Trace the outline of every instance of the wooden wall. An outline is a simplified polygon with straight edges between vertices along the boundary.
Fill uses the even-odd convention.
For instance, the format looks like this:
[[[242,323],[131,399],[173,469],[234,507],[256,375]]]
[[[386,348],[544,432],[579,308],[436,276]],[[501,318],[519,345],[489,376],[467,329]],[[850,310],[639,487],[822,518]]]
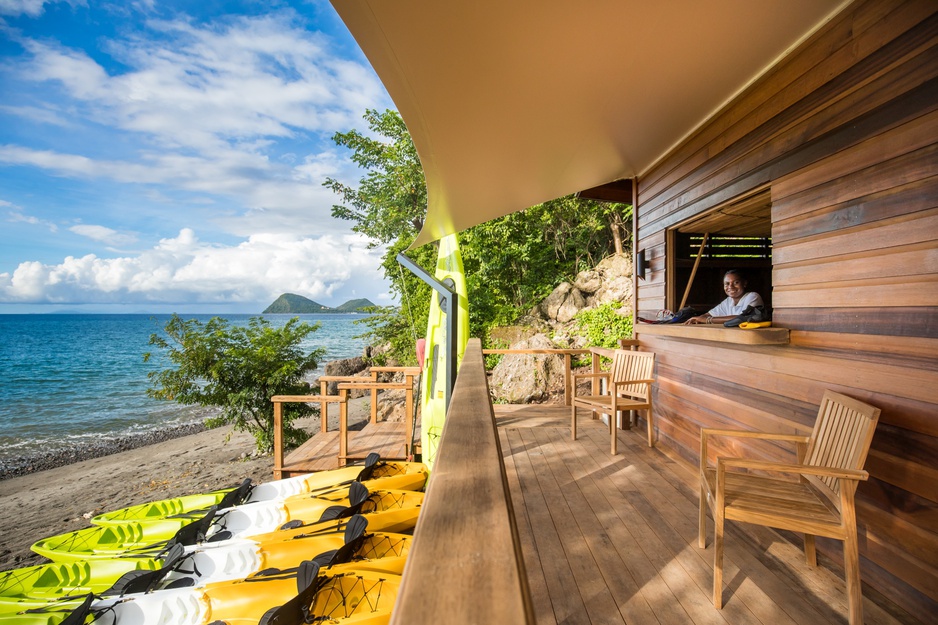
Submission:
[[[651,312],[678,304],[667,300],[666,231],[685,220],[758,188],[770,188],[772,201],[774,323],[791,330],[791,345],[756,347],[640,335],[643,347],[658,353],[656,404],[660,440],[696,464],[701,425],[804,432],[811,428],[823,390],[829,387],[882,408],[882,415],[867,464],[872,479],[860,486],[858,500],[863,580],[924,621],[938,614],[938,12],[938,1],[871,0],[855,2],[637,181],[637,249],[645,249],[651,266],[647,281],[638,281],[637,310]],[[824,542],[819,548],[836,562],[841,561],[840,543]],[[744,450],[773,459],[787,457],[780,447]]]

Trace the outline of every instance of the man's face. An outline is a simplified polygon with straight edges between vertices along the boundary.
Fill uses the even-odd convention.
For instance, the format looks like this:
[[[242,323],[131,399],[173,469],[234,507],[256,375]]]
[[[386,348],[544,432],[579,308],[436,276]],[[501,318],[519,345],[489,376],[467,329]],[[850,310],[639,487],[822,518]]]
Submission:
[[[724,277],[724,290],[727,295],[735,300],[737,300],[745,293],[746,281],[733,274],[729,274]]]

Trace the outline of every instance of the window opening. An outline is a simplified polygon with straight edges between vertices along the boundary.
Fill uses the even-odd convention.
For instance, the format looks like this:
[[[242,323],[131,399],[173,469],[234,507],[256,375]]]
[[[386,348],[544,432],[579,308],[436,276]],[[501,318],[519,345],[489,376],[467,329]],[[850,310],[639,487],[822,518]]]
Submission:
[[[700,261],[689,290],[686,305],[702,312],[710,309],[724,299],[723,276],[728,269],[739,269],[747,275],[750,290],[759,292],[767,306],[771,307],[772,248],[771,227],[771,203],[769,190],[765,189],[702,214],[674,229],[670,234],[671,267],[672,271],[669,303],[670,307],[678,307],[685,293],[699,253]]]

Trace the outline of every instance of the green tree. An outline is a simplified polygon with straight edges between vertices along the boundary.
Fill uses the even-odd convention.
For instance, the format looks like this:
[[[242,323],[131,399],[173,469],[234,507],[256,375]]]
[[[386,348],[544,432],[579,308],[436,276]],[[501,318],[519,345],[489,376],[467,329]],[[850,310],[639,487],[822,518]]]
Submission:
[[[236,430],[249,432],[254,436],[258,450],[269,454],[273,445],[273,405],[269,398],[275,395],[310,395],[310,385],[302,378],[316,368],[325,350],[321,348],[306,352],[300,347],[303,340],[318,329],[319,325],[302,322],[297,318],[290,319],[283,327],[272,327],[269,321],[259,317],[250,318],[248,326],[233,326],[225,319],[215,317],[204,323],[195,319],[185,320],[174,314],[164,327],[165,337],[158,334],[151,335],[149,343],[162,351],[174,366],[148,374],[152,385],[147,392],[150,397],[178,402],[185,405],[215,406],[222,410],[206,422],[209,427],[232,423]],[[288,404],[283,407],[284,442],[290,447],[302,443],[309,435],[292,425],[295,419],[313,414],[315,410],[306,404]],[[143,358],[148,361],[152,354],[148,351]]]
[[[343,204],[333,206],[332,216],[355,222],[351,229],[384,244],[406,241],[408,246],[422,227],[427,212],[427,191],[422,167],[414,144],[400,115],[391,109],[381,112],[369,109],[364,116],[370,130],[384,140],[368,137],[355,130],[344,133],[337,133],[332,137],[335,143],[350,150],[353,162],[368,172],[355,188],[328,177],[323,184],[342,198]]]
[[[371,328],[367,334],[373,341],[391,344],[390,356],[397,361],[412,364],[416,362],[414,333],[423,334],[429,310],[430,287],[397,263],[396,256],[410,246],[422,227],[427,210],[427,193],[422,167],[415,147],[403,121],[396,111],[367,110],[364,117],[374,138],[355,130],[335,134],[333,139],[336,144],[351,151],[351,159],[367,172],[355,187],[328,177],[323,184],[338,195],[342,203],[333,206],[332,216],[353,222],[352,229],[374,240],[372,246],[385,245],[387,249],[382,257],[382,269],[400,306],[372,309],[373,316],[363,322]],[[436,260],[436,245],[426,245],[407,253],[412,260],[431,273]]]
[[[620,248],[627,237],[632,208],[627,205],[603,203],[567,195],[471,228],[460,234],[461,250],[466,270],[470,303],[470,333],[484,338],[491,326],[511,323],[548,295],[559,282],[572,279],[576,274]],[[330,178],[323,183],[343,201],[333,207],[332,216],[353,222],[352,229],[387,247],[381,266],[401,307],[373,310],[377,314],[368,320],[370,338],[391,343],[391,356],[402,362],[414,362],[414,334],[423,335],[429,307],[430,288],[395,261],[398,253],[408,249],[421,228],[427,211],[426,187],[420,161],[406,127],[397,112],[368,110],[364,116],[373,137],[354,131],[334,135],[335,144],[351,150],[351,157],[366,173],[355,187]],[[435,243],[406,252],[411,259],[432,274],[436,259]]]

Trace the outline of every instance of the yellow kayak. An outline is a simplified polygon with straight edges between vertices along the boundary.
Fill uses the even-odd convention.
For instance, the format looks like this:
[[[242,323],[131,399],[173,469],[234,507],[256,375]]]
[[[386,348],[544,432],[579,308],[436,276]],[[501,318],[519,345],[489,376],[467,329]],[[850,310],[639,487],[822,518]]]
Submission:
[[[100,526],[116,525],[129,522],[148,523],[157,523],[164,520],[194,521],[204,516],[213,505],[219,510],[252,503],[283,500],[292,496],[304,495],[326,499],[344,499],[352,482],[361,482],[370,490],[386,489],[403,490],[423,490],[427,477],[427,467],[419,462],[381,461],[377,454],[370,454],[363,465],[351,466],[253,485],[248,479],[237,487],[155,501],[136,505],[97,515],[91,520],[92,524]]]
[[[299,625],[304,622],[325,623],[332,625],[383,625],[388,623],[400,586],[400,576],[354,569],[337,572],[322,570],[317,563],[304,562],[299,568],[267,575],[261,574],[239,581],[210,584],[200,588],[173,589],[138,595],[111,602],[97,602],[92,608],[104,625],[208,625],[214,623],[224,623],[228,625]]]

